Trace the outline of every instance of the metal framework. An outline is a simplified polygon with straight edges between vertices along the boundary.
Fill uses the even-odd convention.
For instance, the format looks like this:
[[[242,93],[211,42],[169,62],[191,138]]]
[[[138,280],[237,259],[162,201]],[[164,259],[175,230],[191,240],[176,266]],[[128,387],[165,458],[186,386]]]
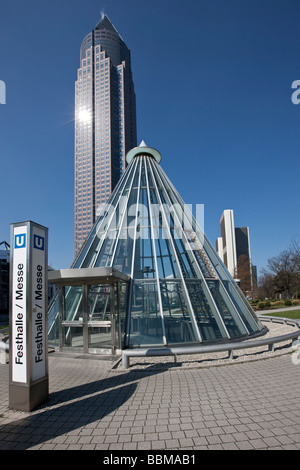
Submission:
[[[227,341],[248,338],[254,335],[263,334],[266,330],[219,258],[199,225],[170,181],[160,165],[161,155],[157,150],[147,147],[143,141],[141,146],[131,150],[127,155],[128,167],[98,219],[81,251],[72,266],[72,270],[78,272],[84,280],[85,269],[94,270],[101,268],[115,269],[129,278],[123,293],[126,300],[126,310],[120,322],[120,349],[131,348],[164,347]],[[50,314],[50,335],[54,331],[53,326],[58,313],[54,301]],[[81,301],[81,297],[76,296],[73,312],[74,317]],[[104,301],[99,290],[98,306]],[[69,296],[73,295],[69,289]]]

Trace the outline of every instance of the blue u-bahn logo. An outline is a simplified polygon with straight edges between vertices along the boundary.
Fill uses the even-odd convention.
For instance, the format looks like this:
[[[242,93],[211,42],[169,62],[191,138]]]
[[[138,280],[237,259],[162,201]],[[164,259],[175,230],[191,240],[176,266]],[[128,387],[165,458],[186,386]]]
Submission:
[[[34,248],[44,251],[44,241],[45,241],[44,237],[38,236],[39,235],[34,235]]]
[[[16,234],[15,236],[15,240],[14,247],[15,249],[20,248],[24,248],[26,245],[26,233],[21,233],[23,234]]]

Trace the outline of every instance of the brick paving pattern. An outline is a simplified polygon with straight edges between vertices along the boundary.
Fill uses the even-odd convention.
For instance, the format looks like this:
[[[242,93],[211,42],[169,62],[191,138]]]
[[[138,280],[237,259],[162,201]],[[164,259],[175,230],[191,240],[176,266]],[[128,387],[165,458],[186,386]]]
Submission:
[[[218,367],[194,368],[168,368],[157,370],[150,367],[143,370],[112,370],[110,362],[89,358],[70,356],[55,353],[49,355],[49,376],[50,382],[49,401],[29,414],[8,409],[8,386],[9,364],[0,364],[0,450],[40,449],[45,450],[191,450],[226,449],[231,450],[263,449],[300,450],[300,365],[294,365],[289,354],[269,359]]]

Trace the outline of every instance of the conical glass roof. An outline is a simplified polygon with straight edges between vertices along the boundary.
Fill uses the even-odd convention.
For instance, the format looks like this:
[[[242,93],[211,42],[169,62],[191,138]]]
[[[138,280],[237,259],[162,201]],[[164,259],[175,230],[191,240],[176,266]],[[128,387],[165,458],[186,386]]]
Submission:
[[[264,328],[257,318],[253,310],[221,261],[212,246],[163,170],[160,164],[161,156],[157,150],[147,147],[143,141],[141,146],[131,150],[127,155],[128,167],[73,264],[71,268],[111,267],[131,277],[127,289],[127,303],[126,316],[123,326],[123,340],[122,347],[126,348],[223,341],[251,336],[260,333]]]

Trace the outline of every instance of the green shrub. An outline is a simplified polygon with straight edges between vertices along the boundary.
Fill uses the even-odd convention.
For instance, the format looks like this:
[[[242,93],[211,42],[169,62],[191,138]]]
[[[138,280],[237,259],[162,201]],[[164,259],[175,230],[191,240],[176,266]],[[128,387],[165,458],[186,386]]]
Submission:
[[[291,300],[287,299],[286,301],[285,299],[285,305],[287,306],[291,306],[292,304]]]
[[[259,302],[258,307],[260,309],[264,309],[266,305],[265,302]]]
[[[271,306],[271,305],[270,301],[266,301],[265,303],[265,307],[270,308]]]

